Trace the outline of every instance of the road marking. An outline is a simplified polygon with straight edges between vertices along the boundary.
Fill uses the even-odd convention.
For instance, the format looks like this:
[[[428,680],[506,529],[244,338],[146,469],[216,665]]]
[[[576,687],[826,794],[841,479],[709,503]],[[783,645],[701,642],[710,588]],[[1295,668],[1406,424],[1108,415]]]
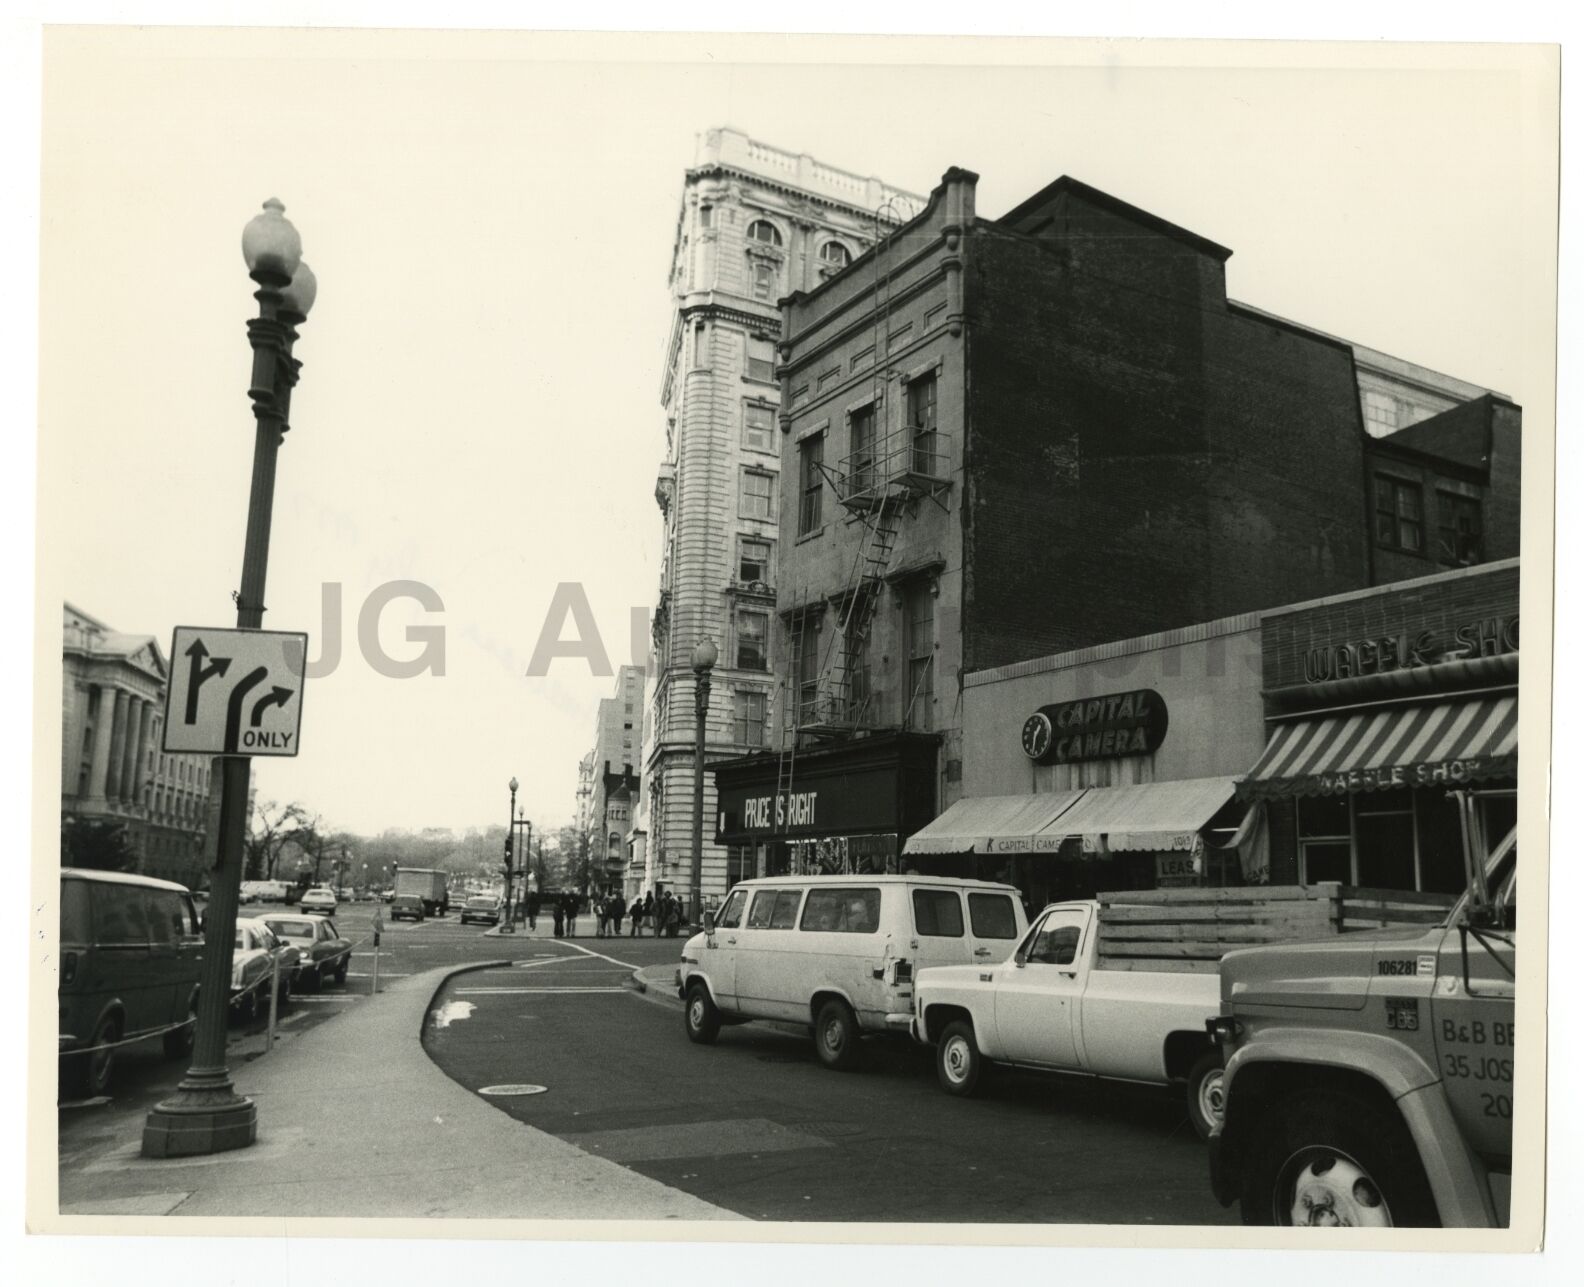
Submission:
[[[341,995],[315,996],[298,996],[293,998],[293,1004],[322,1004],[355,1001],[362,998],[343,994]]]
[[[406,977],[410,977],[410,973],[387,971],[381,971],[381,976],[387,978]],[[369,978],[373,977],[372,972],[367,973],[353,972],[348,971],[348,978]]]
[[[570,987],[512,988],[514,987],[455,989],[458,995],[488,994],[509,995],[562,993],[598,994],[626,993],[629,989],[622,987],[586,987],[568,986]]]
[[[617,960],[617,959],[581,946],[574,942],[566,942],[566,946],[571,947],[575,950],[600,959],[608,961],[625,969],[634,970],[640,968],[634,964]]]

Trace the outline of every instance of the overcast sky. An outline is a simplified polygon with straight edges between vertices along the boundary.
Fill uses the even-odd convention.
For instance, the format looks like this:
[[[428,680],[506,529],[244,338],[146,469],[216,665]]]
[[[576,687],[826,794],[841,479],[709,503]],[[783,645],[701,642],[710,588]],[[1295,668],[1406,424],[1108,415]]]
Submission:
[[[629,660],[628,611],[655,598],[661,526],[652,484],[665,448],[659,394],[670,309],[665,285],[683,175],[700,130],[727,122],[762,140],[925,194],[953,164],[979,173],[979,214],[993,218],[1065,172],[1231,248],[1227,286],[1232,297],[1508,394],[1526,407],[1526,426],[1550,398],[1525,331],[1545,308],[1544,196],[1532,181],[1547,119],[1512,67],[1466,50],[1463,69],[1385,48],[1304,56],[1324,68],[1243,66],[1141,67],[1142,48],[1044,49],[1047,66],[952,66],[1004,46],[866,44],[844,65],[836,48],[786,40],[659,39],[596,48],[511,36],[57,31],[45,58],[39,516],[41,616],[63,597],[121,630],[169,638],[173,625],[232,623],[253,440],[245,321],[255,308],[238,247],[241,227],[270,195],[285,201],[321,287],[296,353],[305,363],[279,468],[265,626],[322,635],[321,586],[342,586],[340,667],[308,689],[299,759],[255,765],[261,798],[297,799],[352,830],[503,822],[509,777],[541,826],[571,817],[578,759],[592,745],[596,705],[614,681],[561,661],[542,679],[523,675],[558,581],[583,583],[614,667]],[[374,587],[396,578],[426,582],[445,604],[434,618],[399,603],[384,614],[390,654],[412,656],[405,624],[445,627],[445,677],[383,678],[357,654],[357,614]]]

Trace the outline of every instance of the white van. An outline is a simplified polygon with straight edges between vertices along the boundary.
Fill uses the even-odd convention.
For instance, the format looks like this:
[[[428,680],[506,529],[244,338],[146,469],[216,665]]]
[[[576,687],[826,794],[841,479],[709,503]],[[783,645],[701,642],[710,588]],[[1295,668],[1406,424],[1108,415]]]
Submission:
[[[1020,896],[1012,886],[971,880],[917,876],[839,876],[766,877],[737,884],[717,914],[706,914],[705,930],[687,941],[677,979],[689,1039],[712,1044],[722,1025],[761,1019],[809,1025],[820,1060],[830,1068],[850,1068],[856,1059],[858,1036],[868,1032],[907,1032],[912,1018],[914,971],[928,966],[1003,962],[1011,955],[1028,925]]]

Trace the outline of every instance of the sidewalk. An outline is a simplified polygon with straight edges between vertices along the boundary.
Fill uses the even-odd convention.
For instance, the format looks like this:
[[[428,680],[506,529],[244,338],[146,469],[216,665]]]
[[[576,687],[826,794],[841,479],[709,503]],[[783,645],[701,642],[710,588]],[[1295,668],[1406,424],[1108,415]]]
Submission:
[[[447,977],[508,962],[434,969],[392,982],[387,990],[233,1072],[236,1088],[258,1105],[258,1141],[249,1148],[198,1158],[150,1160],[139,1157],[140,1135],[60,1176],[60,1220],[50,1222],[51,1231],[75,1232],[73,1215],[177,1216],[588,1219],[595,1212],[619,1213],[625,1220],[736,1219],[736,1215],[512,1119],[446,1076],[425,1053],[420,1038],[431,1002]]]

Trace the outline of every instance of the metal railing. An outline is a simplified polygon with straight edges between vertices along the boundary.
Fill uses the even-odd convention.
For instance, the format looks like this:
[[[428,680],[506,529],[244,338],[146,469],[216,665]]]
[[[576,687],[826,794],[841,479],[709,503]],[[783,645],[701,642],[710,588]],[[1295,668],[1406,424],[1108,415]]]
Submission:
[[[873,505],[888,499],[931,491],[949,482],[950,437],[939,430],[910,426],[889,433],[872,444],[865,444],[842,458],[837,477],[838,495],[843,504],[851,506]]]

